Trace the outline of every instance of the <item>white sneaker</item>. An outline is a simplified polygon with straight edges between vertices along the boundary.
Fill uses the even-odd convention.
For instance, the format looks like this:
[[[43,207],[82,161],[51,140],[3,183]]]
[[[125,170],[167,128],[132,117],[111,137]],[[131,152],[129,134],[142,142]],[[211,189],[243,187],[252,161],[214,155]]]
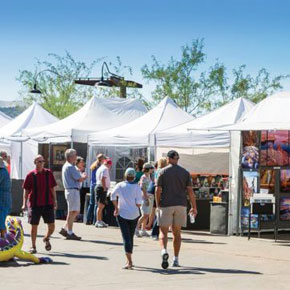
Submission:
[[[146,237],[150,237],[150,236],[145,230],[141,230],[140,233],[141,236]]]
[[[173,267],[180,267],[178,260],[173,260],[172,264],[170,265]]]
[[[101,222],[97,221],[95,224],[95,227],[100,228],[104,228],[105,227]]]
[[[106,222],[101,221],[100,222],[104,227],[108,227],[108,224],[104,223]]]
[[[141,231],[137,229],[136,229],[135,232],[136,237],[140,238],[141,236],[142,238]]]
[[[163,269],[167,269],[169,265],[168,260],[169,259],[169,255],[167,251],[168,250],[163,249],[161,252],[162,261],[161,266]]]

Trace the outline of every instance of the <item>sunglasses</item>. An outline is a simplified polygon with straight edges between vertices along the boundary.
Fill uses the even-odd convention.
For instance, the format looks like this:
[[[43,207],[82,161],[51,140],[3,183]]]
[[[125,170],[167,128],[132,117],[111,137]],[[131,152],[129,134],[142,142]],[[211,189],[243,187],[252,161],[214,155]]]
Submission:
[[[37,163],[45,163],[45,161],[44,160],[41,160],[37,161]]]

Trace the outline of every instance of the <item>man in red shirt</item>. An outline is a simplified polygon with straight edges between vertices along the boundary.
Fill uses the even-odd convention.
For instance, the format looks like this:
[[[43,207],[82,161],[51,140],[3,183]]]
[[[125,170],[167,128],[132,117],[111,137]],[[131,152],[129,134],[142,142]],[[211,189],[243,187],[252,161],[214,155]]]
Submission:
[[[40,219],[42,217],[44,221],[48,225],[48,229],[47,233],[43,239],[43,241],[45,244],[45,249],[50,252],[51,246],[49,239],[55,229],[55,219],[54,210],[57,206],[57,202],[56,198],[55,187],[57,184],[51,170],[44,168],[45,161],[42,155],[37,155],[34,160],[36,168],[27,174],[23,184],[24,193],[23,194],[23,204],[22,209],[25,210],[28,206],[28,220],[32,227],[31,230],[31,234],[32,246],[30,250],[31,253],[36,253],[36,244],[37,230]]]

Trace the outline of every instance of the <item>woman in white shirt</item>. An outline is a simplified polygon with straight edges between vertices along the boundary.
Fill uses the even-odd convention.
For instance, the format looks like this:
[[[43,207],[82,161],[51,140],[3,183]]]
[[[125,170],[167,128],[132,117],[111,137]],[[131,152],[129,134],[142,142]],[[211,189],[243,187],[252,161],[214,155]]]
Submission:
[[[134,235],[139,216],[139,208],[142,202],[142,194],[139,184],[133,183],[135,178],[136,173],[133,168],[127,168],[125,175],[125,181],[118,183],[115,187],[111,195],[111,199],[114,205],[115,209],[114,214],[116,217],[121,230],[127,261],[124,269],[132,269],[133,267],[132,257],[133,247],[133,243]]]

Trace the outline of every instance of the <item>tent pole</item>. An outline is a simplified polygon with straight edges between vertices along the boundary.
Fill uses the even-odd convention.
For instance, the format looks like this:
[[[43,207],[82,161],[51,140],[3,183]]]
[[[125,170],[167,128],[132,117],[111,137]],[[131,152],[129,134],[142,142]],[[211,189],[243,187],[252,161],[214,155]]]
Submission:
[[[19,161],[20,165],[20,179],[22,179],[23,165],[22,166],[23,160],[23,143],[21,140],[21,146],[20,150],[21,148],[20,153],[20,163]]]

